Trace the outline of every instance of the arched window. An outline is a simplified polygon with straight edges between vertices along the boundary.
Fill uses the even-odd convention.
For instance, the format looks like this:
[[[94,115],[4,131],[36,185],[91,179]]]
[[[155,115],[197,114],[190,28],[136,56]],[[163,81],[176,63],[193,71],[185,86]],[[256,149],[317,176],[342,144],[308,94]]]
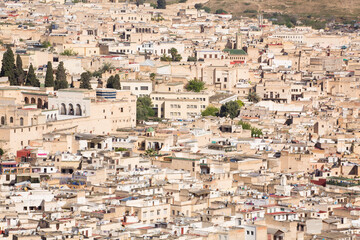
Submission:
[[[31,104],[36,104],[36,99],[35,98],[31,98]]]
[[[67,115],[75,115],[74,108],[72,104],[69,104],[69,114]]]
[[[37,108],[41,109],[43,106],[43,102],[41,98],[38,98]]]
[[[10,117],[10,123],[13,123],[13,117]]]
[[[81,116],[82,114],[81,107],[78,103],[76,106],[76,114],[77,116]]]
[[[1,125],[5,125],[5,117],[3,115],[1,118]]]
[[[21,116],[20,121],[20,126],[23,126],[24,124],[24,120]]]
[[[62,115],[66,115],[67,111],[66,112],[66,107],[64,103],[62,103],[60,109],[60,114]]]
[[[25,104],[29,104],[29,98],[27,97],[24,98]]]

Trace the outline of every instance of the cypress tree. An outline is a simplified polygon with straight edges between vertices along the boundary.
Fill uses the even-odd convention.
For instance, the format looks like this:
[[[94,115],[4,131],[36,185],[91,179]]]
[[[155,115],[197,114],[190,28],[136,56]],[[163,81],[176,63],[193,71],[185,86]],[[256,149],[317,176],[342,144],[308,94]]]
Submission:
[[[109,88],[118,89],[119,91],[120,87],[120,78],[118,74],[114,75],[116,76],[110,76],[108,80],[107,79],[107,83],[106,87]]]
[[[47,64],[47,69],[45,79],[45,87],[54,87],[54,80],[52,64],[50,61]]]
[[[106,87],[109,88],[115,88],[113,87],[114,85],[114,76],[110,76],[107,81],[107,83]]]
[[[9,47],[7,47],[7,51],[4,53],[2,62],[2,66],[0,74],[0,76],[7,76],[11,85],[16,85],[17,83],[16,79],[15,78],[15,61],[13,52],[11,48]]]
[[[16,67],[15,76],[17,81],[17,85],[22,85],[24,84],[25,78],[26,77],[25,73],[23,69],[22,62],[22,60],[19,54],[17,54],[16,63]]]
[[[120,78],[118,74],[116,74],[114,78],[114,82],[113,87],[114,88],[118,90],[120,89]]]
[[[91,77],[91,74],[89,72],[85,72],[81,74],[80,84],[80,88],[85,89],[91,89],[90,81]]]
[[[68,88],[68,83],[66,79],[66,74],[63,62],[60,62],[58,68],[57,68],[55,84],[55,90]]]
[[[38,79],[36,77],[33,66],[31,63],[30,65],[27,76],[25,85],[27,86],[40,87],[40,83]]]

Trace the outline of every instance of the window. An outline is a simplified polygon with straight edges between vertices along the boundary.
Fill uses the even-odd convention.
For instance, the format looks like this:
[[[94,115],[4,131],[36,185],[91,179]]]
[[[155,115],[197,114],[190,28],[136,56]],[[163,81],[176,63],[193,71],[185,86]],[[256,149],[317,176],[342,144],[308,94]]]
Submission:
[[[141,86],[140,89],[143,90],[148,90],[148,86]]]

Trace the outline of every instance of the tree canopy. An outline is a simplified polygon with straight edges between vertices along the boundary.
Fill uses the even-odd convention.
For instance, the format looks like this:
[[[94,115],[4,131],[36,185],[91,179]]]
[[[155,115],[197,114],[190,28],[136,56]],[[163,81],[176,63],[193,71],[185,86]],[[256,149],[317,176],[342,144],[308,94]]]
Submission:
[[[35,74],[34,69],[32,64],[30,64],[30,65],[27,75],[25,83],[26,86],[40,87],[40,83]]]
[[[52,64],[50,61],[47,64],[47,68],[45,78],[45,87],[54,87],[54,80]]]
[[[201,112],[201,115],[204,116],[217,116],[219,112],[219,108],[217,108],[213,106],[208,106],[205,110]]]
[[[18,85],[17,81],[15,77],[15,68],[16,70],[14,55],[12,49],[9,47],[7,47],[7,49],[3,56],[1,72],[0,71],[0,76],[3,77],[5,76],[8,77],[11,86],[12,85]]]
[[[166,56],[166,54],[164,53],[160,60],[162,61],[166,61],[171,62],[169,61],[177,62],[181,61],[182,58],[180,54],[178,54],[178,50],[175,48],[171,48],[170,51],[170,55],[172,56]]]
[[[152,105],[151,98],[147,96],[143,97],[139,97],[137,100],[137,120],[147,120],[149,116],[150,117],[154,117],[155,115],[155,113],[153,109],[152,110]]]
[[[199,92],[203,90],[204,90],[205,86],[205,83],[204,82],[200,80],[195,78],[195,79],[189,81],[187,85],[186,86],[186,90],[188,91]]]
[[[90,81],[91,79],[91,74],[89,72],[85,72],[81,74],[80,79],[80,88],[85,89],[91,89]]]
[[[251,130],[251,136],[254,137],[259,137],[263,135],[262,130],[255,127],[252,127],[250,123],[245,122],[241,120],[237,123],[242,126],[242,129],[247,130]]]
[[[118,74],[114,75],[116,76],[111,76],[108,78],[106,87],[109,88],[117,89],[119,90],[121,88],[120,83],[120,78]]]
[[[68,88],[68,83],[66,77],[66,73],[63,62],[60,62],[57,69],[56,74],[55,86],[55,90],[61,89],[65,89]]]
[[[257,92],[249,92],[248,96],[247,97],[248,101],[256,103],[260,101],[260,97],[255,93]]]
[[[239,109],[240,109],[239,105],[237,101],[231,101],[222,105],[220,109],[220,117],[231,117],[229,118],[233,119],[239,115]]]
[[[26,75],[23,69],[22,62],[22,60],[19,54],[18,53],[16,60],[16,66],[15,77],[17,81],[17,85],[23,85],[25,82]]]

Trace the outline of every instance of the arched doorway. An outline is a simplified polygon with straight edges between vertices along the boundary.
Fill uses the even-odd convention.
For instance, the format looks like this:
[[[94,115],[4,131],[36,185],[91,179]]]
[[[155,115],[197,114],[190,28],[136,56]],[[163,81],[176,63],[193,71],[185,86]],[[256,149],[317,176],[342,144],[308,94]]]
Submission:
[[[66,115],[67,111],[66,112],[66,107],[64,103],[62,103],[60,109],[60,114],[62,115]]]
[[[74,108],[72,104],[69,104],[69,114],[67,115],[75,115]]]
[[[31,104],[36,104],[36,99],[35,98],[31,98]]]
[[[29,98],[27,97],[24,98],[25,104],[29,104]]]
[[[42,109],[43,105],[43,102],[41,98],[38,98],[37,108]]]
[[[76,106],[76,115],[78,116],[82,116],[81,106],[78,104]]]

